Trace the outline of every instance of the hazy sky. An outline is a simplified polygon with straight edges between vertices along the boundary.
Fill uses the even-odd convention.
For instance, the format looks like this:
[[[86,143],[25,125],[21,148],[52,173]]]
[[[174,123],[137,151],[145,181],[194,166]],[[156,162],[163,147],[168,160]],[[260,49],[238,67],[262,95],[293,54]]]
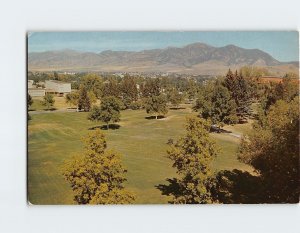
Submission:
[[[169,46],[182,47],[190,43],[201,42],[214,46],[219,47],[231,44],[245,48],[255,48],[260,49],[270,54],[276,59],[280,61],[295,61],[299,60],[299,53],[298,32],[292,31],[275,31],[265,32],[261,31],[257,32],[231,32],[227,31],[215,32],[191,32],[186,32],[32,32],[28,33],[28,52],[35,52],[66,49],[72,49],[81,51],[100,52],[105,50],[126,51],[138,51],[147,49],[164,48]]]

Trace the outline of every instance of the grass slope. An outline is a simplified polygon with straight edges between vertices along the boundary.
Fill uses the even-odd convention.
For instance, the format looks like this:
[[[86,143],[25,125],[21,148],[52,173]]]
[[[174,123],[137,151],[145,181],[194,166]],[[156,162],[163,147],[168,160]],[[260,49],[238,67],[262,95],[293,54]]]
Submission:
[[[162,196],[159,190],[155,188],[156,185],[165,183],[166,178],[171,178],[175,176],[175,171],[171,166],[171,162],[165,157],[167,146],[166,142],[170,138],[177,138],[184,134],[184,130],[183,126],[186,116],[192,112],[188,109],[170,110],[165,119],[157,120],[151,120],[145,119],[146,113],[141,110],[134,111],[128,110],[122,112],[121,122],[119,122],[120,128],[113,130],[103,130],[107,138],[109,148],[113,148],[123,154],[123,158],[124,164],[128,170],[127,176],[128,180],[126,184],[128,188],[136,193],[137,197],[136,203],[167,203],[168,197]],[[32,119],[29,123],[28,130],[28,183],[29,201],[33,204],[73,204],[71,187],[64,180],[61,174],[60,168],[64,160],[69,158],[75,153],[80,153],[84,147],[80,140],[93,127],[103,125],[100,123],[94,123],[87,120],[87,113],[70,112],[68,113],[57,113],[32,115]],[[214,168],[218,170],[238,168],[238,169],[249,170],[250,168],[236,160],[236,153],[239,140],[229,135],[219,134],[211,135],[216,139],[218,146],[222,149],[219,156],[214,163]]]

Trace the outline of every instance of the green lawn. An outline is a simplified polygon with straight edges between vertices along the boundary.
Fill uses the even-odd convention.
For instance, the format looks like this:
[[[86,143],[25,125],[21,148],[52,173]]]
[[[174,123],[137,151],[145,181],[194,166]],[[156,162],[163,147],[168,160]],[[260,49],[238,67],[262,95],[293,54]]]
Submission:
[[[124,164],[128,170],[127,176],[128,180],[126,186],[131,190],[135,192],[137,196],[136,203],[167,203],[168,198],[161,195],[160,191],[154,186],[165,183],[165,178],[171,178],[175,176],[175,171],[171,166],[170,161],[165,157],[167,146],[166,142],[170,137],[175,139],[184,134],[183,125],[185,121],[185,117],[191,113],[190,108],[177,110],[170,110],[165,119],[157,120],[149,120],[144,118],[148,115],[143,111],[139,110],[134,111],[130,110],[122,111],[121,116],[120,129],[110,130],[103,130],[107,137],[108,146],[122,153]],[[29,199],[32,204],[72,204],[72,191],[61,175],[60,167],[65,159],[69,158],[75,153],[80,153],[84,147],[80,139],[88,132],[91,127],[103,125],[87,121],[87,113],[73,112],[66,113],[51,113],[32,115],[32,119],[29,123],[28,132],[28,185]],[[221,134],[212,134],[221,150],[219,155],[213,165],[216,170],[237,168],[244,170],[250,170],[249,167],[236,160],[236,153],[239,140],[229,135]],[[249,129],[249,125],[243,127],[237,126],[236,132],[240,132],[245,128]]]

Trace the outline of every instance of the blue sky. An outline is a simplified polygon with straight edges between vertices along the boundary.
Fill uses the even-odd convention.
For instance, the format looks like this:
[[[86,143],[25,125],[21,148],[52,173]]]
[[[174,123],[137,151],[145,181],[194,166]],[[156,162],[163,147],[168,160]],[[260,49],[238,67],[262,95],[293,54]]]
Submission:
[[[164,48],[169,46],[182,47],[191,43],[200,42],[219,47],[224,46],[229,44],[233,44],[240,47],[252,49],[253,48],[260,49],[268,53],[276,59],[280,61],[295,61],[299,60],[299,53],[298,32],[294,31],[245,31],[247,32],[239,31],[235,32],[225,31],[195,32],[197,31],[176,32],[171,32],[32,32],[28,33],[28,52],[37,52],[67,49],[72,49],[81,51],[100,52],[105,50],[124,51],[138,51],[147,49]]]

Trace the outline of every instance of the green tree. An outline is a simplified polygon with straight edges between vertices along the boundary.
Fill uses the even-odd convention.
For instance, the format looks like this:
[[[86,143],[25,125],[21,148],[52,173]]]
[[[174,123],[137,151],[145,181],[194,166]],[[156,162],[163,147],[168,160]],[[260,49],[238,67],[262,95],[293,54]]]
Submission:
[[[171,141],[170,143],[170,147],[167,151],[167,157],[172,160],[173,166],[176,170],[178,177],[172,181],[169,188],[170,188],[171,192],[167,194],[173,197],[173,203],[177,204],[198,204],[213,203],[213,198],[211,193],[211,189],[214,184],[211,169],[211,165],[213,158],[217,155],[217,151],[215,143],[209,136],[209,131],[210,126],[206,120],[195,117],[188,117],[185,127],[187,133],[177,141],[175,143]]]
[[[187,91],[187,93],[189,100],[193,100],[196,97],[198,90],[197,84],[195,80],[194,79],[190,79],[188,82]]]
[[[107,129],[109,129],[109,122],[119,122],[120,120],[120,115],[121,103],[117,98],[113,96],[109,96],[102,99],[100,107],[96,106],[93,107],[91,112],[88,117],[89,120],[94,121],[102,121],[106,123],[107,125]]]
[[[138,97],[138,90],[134,78],[127,75],[123,78],[123,79],[121,83],[121,87],[122,99],[125,106],[127,108],[135,101],[137,101]]]
[[[91,105],[91,101],[86,88],[84,85],[81,85],[79,91],[78,108],[79,110],[83,110],[82,109],[86,112],[90,111]]]
[[[264,202],[273,203],[298,203],[300,191],[299,188],[299,100],[297,97],[289,103],[282,100],[277,101],[274,105],[272,105],[266,115],[254,125],[254,129],[248,136],[243,138],[240,148],[239,156],[240,160],[253,166],[258,171],[262,178],[264,189],[262,193],[265,199]]]
[[[33,103],[32,97],[28,94],[27,97],[27,108],[28,110]]]
[[[157,96],[153,96],[149,97],[144,100],[144,105],[147,113],[150,114],[155,114],[156,120],[158,116],[160,114],[166,115],[168,111],[167,106],[167,101],[165,96],[161,95]]]
[[[74,106],[78,106],[79,94],[79,92],[77,91],[73,91],[75,92],[68,93],[65,97],[65,99],[66,103],[67,103]]]
[[[104,82],[103,81],[102,93],[102,97],[113,96],[117,98],[119,98],[121,94],[120,87],[120,86],[116,78],[109,78],[109,79]]]
[[[82,77],[81,82],[82,85],[84,85],[88,92],[93,92],[96,97],[99,98],[101,97],[102,93],[102,78],[96,74],[90,73]]]
[[[30,107],[33,103],[32,97],[28,94],[27,95],[27,111],[28,111]],[[31,115],[30,117],[29,113],[27,113],[27,119],[30,120],[31,120]]]
[[[251,89],[247,80],[247,79],[244,78],[242,74],[238,74],[237,70],[234,75],[229,68],[229,70],[224,81],[224,86],[230,91],[231,97],[234,100],[236,104],[236,114],[240,121],[244,121],[249,116],[250,112],[250,106],[252,102],[251,95]]]
[[[46,95],[42,98],[44,99],[43,104],[43,105],[47,107],[47,110],[49,110],[51,106],[52,108],[55,102],[54,98],[52,94],[46,93]]]
[[[217,124],[220,128],[225,124],[233,124],[237,122],[236,111],[236,107],[235,103],[231,98],[230,93],[227,88],[223,86],[219,80],[217,80],[214,86],[208,89],[204,92],[197,98],[196,103],[193,109],[199,112],[201,117],[205,119],[210,119],[213,124]]]
[[[141,90],[142,96],[146,98],[146,97],[159,96],[160,94],[160,80],[158,78],[155,78],[151,79],[146,79],[146,80],[141,86]]]
[[[178,93],[180,92],[175,89],[174,89],[170,91],[168,95],[168,99],[171,103],[171,104],[177,108],[178,108],[180,104],[183,100],[183,98],[182,94]]]
[[[74,200],[79,204],[126,204],[133,203],[135,199],[134,194],[127,190],[124,186],[126,170],[122,164],[121,155],[113,150],[107,150],[107,145],[105,137],[101,130],[97,129],[93,132],[89,133],[83,141],[85,145],[84,152],[65,162],[63,169],[63,175],[70,184],[74,194]]]

